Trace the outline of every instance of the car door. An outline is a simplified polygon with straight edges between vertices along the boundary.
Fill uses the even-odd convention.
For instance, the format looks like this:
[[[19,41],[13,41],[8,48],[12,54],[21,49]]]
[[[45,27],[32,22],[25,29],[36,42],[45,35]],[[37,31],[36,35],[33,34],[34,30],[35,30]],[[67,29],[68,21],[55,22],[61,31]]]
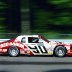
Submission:
[[[28,43],[27,44],[29,48],[33,53],[35,55],[43,55],[47,54],[47,52],[46,48],[45,48],[43,43],[41,42],[39,42],[39,38],[35,37],[28,37]]]

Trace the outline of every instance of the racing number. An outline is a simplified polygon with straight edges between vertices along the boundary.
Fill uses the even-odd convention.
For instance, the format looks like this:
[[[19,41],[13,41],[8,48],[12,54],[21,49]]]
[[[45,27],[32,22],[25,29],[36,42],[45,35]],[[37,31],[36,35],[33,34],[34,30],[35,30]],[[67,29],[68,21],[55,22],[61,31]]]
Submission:
[[[39,51],[35,45],[34,48],[29,46],[28,47],[32,50],[33,50],[34,53],[39,53]]]
[[[47,51],[45,47],[43,46],[39,46],[39,48],[42,54],[43,53],[47,53]]]
[[[27,46],[35,53],[47,53],[47,51],[45,47],[43,46],[37,46],[39,47],[35,46],[33,47]]]

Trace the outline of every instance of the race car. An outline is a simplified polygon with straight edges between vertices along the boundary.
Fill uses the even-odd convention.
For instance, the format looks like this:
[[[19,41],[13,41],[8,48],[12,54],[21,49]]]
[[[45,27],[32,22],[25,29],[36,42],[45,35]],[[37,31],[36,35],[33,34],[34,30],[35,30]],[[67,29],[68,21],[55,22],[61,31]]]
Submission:
[[[0,54],[7,54],[12,57],[15,57],[21,55],[21,54],[30,56],[35,55],[40,55],[38,56],[43,55],[52,55],[60,57],[63,57],[67,55],[72,55],[72,44],[63,43],[63,42],[50,41],[39,35],[21,35],[17,37],[13,39],[12,39],[2,42],[0,42]]]

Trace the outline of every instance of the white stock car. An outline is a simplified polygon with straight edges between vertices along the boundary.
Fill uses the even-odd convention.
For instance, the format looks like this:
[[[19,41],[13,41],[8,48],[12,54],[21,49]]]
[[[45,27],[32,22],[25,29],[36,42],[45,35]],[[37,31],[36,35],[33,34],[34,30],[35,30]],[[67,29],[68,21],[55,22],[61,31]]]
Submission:
[[[72,45],[70,44],[65,44],[61,42],[51,41],[50,41],[39,35],[21,35],[13,39],[7,40],[9,41],[1,42],[0,45],[0,53],[4,53],[2,54],[8,53],[10,57],[11,56],[17,56],[21,54],[33,56],[31,55],[54,55],[59,57],[63,57],[67,55],[67,54],[70,55],[72,54]]]

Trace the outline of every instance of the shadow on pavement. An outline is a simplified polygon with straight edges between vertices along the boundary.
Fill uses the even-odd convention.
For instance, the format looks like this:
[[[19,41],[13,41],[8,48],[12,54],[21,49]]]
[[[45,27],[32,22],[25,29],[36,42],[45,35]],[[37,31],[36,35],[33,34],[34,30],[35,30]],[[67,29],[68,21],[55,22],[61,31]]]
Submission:
[[[10,72],[12,71],[1,70],[0,71],[1,72]]]
[[[0,61],[0,65],[72,65],[72,62],[27,62],[25,61],[26,62],[21,61],[23,62],[17,61]]]
[[[35,55],[37,56],[31,55],[33,56],[25,55],[21,55],[17,57],[56,57],[52,55]],[[7,54],[0,54],[1,57],[9,57],[9,55]],[[64,56],[67,57],[72,57],[72,56]],[[65,58],[63,57],[57,57],[60,58]]]
[[[17,57],[53,57],[53,55],[35,55],[37,56],[31,55],[33,56],[25,55],[21,55]],[[3,56],[8,57],[8,54],[0,54],[0,56]]]

